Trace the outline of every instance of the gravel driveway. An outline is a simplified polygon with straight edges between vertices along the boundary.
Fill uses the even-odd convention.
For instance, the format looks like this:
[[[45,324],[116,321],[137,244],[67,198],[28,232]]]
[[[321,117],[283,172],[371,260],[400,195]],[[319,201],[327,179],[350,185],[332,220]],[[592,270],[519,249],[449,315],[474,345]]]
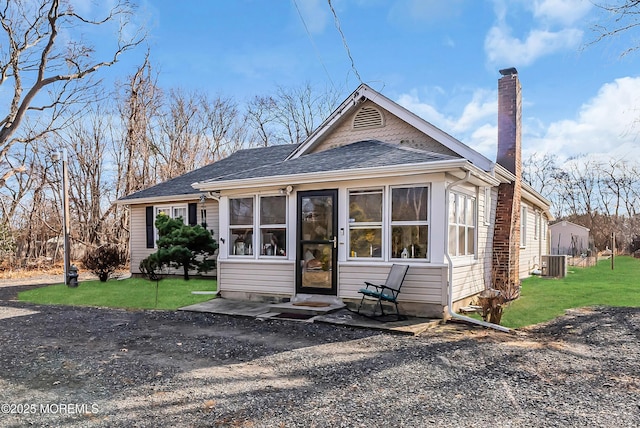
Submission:
[[[143,427],[426,427],[431,426],[560,427],[640,427],[640,310],[603,308],[575,311],[551,323],[513,335],[450,323],[417,336],[403,336],[345,327],[278,320],[265,321],[198,313],[122,310],[31,305],[0,300],[0,426]]]

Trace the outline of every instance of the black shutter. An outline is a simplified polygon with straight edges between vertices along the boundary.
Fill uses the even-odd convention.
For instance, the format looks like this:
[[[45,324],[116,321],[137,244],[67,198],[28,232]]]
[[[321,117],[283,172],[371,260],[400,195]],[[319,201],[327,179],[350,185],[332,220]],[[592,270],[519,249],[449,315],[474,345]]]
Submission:
[[[154,248],[155,243],[154,224],[154,206],[146,207],[146,248]]]
[[[197,223],[197,203],[189,203],[188,206],[188,224],[191,226],[195,226]]]

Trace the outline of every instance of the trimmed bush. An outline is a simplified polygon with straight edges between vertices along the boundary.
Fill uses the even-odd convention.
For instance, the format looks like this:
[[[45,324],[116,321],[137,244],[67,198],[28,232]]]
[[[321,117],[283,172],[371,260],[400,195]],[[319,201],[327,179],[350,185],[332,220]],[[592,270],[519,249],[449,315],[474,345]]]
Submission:
[[[126,256],[118,247],[111,245],[97,247],[97,248],[86,253],[82,260],[82,262],[85,268],[96,274],[101,282],[106,282],[109,278],[116,270],[124,265],[126,261]]]

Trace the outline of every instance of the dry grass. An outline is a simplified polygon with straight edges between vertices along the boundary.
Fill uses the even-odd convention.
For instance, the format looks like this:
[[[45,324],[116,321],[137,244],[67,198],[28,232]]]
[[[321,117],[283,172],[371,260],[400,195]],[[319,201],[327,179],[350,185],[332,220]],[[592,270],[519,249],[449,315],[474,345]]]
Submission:
[[[54,265],[46,267],[42,267],[30,269],[5,269],[0,272],[0,279],[26,279],[52,275],[63,275],[63,267],[62,263]]]
[[[49,263],[47,264],[43,263],[25,268],[0,268],[0,281],[7,280],[18,280],[21,282],[32,279],[34,280],[53,277],[62,277],[64,272],[63,262],[59,262],[54,264]],[[80,263],[72,262],[72,263],[79,267],[81,276],[86,277],[88,276],[93,277],[94,275],[86,270]],[[128,266],[118,270],[114,274],[114,276],[126,276],[130,273]]]

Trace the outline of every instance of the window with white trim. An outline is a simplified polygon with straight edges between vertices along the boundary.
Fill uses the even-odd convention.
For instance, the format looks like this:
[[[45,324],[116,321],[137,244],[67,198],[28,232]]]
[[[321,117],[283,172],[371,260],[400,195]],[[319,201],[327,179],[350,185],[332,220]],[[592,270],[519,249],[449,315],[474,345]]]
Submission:
[[[374,189],[372,190],[353,190],[349,192],[349,246],[348,253],[350,258],[382,258],[383,203],[383,189]]]
[[[449,231],[449,253],[453,256],[474,256],[476,253],[476,198],[472,196],[460,193],[449,192],[449,211],[448,215]]]
[[[168,205],[164,206],[156,206],[155,209],[154,225],[155,241],[159,240],[159,234],[157,229],[155,226],[155,219],[157,219],[158,215],[166,215],[171,218],[176,219],[181,218],[183,223],[186,223],[188,210],[186,205],[181,205],[173,206]]]
[[[541,220],[541,216],[539,211],[535,210],[534,225],[534,240],[537,240],[540,233]]]
[[[527,207],[523,205],[521,208],[520,231],[520,245],[522,248],[526,247],[526,243],[527,241],[526,237],[527,229]]]
[[[182,218],[184,224],[187,214],[187,206],[185,205],[180,206],[160,206],[156,207],[156,218],[160,214],[168,215],[172,218]]]
[[[260,202],[259,216],[260,238],[260,256],[286,256],[287,234],[287,197],[282,194],[277,196],[261,196],[259,200]]]
[[[492,199],[491,194],[492,196],[492,188],[490,187],[485,187],[484,190],[484,224],[488,226],[491,222]]]
[[[428,215],[429,210],[428,201],[428,186],[414,186],[410,187],[391,187],[391,259],[405,258],[420,259],[427,259],[428,253],[429,220]]]
[[[229,255],[236,256],[248,256],[253,255],[253,249],[254,245],[253,241],[254,221],[254,197],[244,197],[242,198],[233,198],[229,199],[229,234],[230,240]]]

